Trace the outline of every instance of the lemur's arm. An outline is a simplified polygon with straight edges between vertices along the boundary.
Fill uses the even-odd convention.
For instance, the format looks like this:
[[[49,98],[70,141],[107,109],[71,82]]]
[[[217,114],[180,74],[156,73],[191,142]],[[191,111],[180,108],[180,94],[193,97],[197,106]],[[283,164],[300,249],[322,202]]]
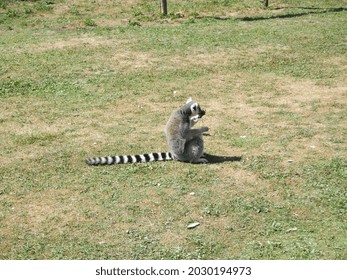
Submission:
[[[198,129],[187,129],[182,138],[171,140],[171,145],[173,150],[179,153],[183,153],[184,151],[186,142],[191,140],[196,137],[209,130],[208,127],[202,127]]]
[[[198,129],[192,129],[188,130],[185,134],[185,137],[186,141],[190,141],[191,140],[197,136],[201,135],[203,133],[208,131],[210,129],[207,127],[202,127]]]

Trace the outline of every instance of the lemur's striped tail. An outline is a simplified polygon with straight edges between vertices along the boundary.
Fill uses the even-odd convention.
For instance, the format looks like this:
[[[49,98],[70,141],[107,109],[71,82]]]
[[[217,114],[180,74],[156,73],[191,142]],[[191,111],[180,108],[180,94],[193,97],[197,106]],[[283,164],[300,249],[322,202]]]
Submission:
[[[116,156],[100,157],[88,158],[85,162],[89,165],[110,165],[115,164],[136,163],[143,163],[157,161],[164,161],[173,160],[172,156],[170,152],[165,152],[167,153],[162,152],[164,153],[153,153],[138,155]]]

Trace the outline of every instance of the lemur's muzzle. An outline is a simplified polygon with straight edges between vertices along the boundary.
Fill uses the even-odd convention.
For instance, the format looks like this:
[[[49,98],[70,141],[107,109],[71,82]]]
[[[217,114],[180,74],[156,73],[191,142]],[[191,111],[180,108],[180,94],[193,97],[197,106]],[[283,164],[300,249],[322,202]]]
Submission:
[[[207,111],[201,110],[201,113],[200,111],[199,116],[200,118],[204,116],[206,112]]]

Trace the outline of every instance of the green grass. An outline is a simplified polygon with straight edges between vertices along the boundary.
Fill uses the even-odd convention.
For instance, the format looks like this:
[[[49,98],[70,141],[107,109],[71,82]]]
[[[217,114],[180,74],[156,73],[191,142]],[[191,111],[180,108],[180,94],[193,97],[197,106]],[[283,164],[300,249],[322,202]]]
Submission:
[[[346,259],[347,157],[346,54],[345,34],[347,1],[270,1],[270,7],[264,10],[261,1],[169,1],[169,16],[161,17],[157,1],[132,0],[128,1],[25,1],[7,0],[0,3],[0,259]],[[92,168],[83,163],[87,156],[132,154],[167,150],[164,129],[167,119],[191,95],[208,111],[201,124],[210,127],[210,136],[206,136],[206,152],[218,158],[217,162],[205,165],[193,165],[176,162],[165,162]],[[188,231],[187,224],[198,221],[199,227]]]

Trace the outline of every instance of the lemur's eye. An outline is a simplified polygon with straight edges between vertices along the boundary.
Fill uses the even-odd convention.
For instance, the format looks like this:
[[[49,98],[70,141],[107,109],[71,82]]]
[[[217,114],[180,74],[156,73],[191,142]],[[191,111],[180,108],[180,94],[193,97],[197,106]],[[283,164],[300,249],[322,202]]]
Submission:
[[[197,104],[194,104],[192,107],[192,111],[196,111],[197,109]]]

